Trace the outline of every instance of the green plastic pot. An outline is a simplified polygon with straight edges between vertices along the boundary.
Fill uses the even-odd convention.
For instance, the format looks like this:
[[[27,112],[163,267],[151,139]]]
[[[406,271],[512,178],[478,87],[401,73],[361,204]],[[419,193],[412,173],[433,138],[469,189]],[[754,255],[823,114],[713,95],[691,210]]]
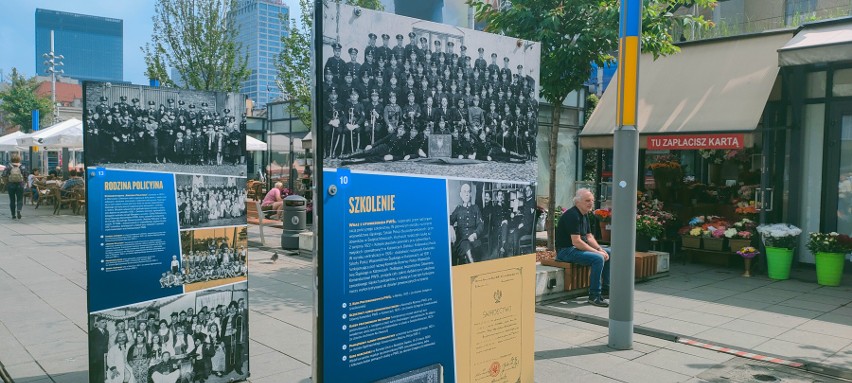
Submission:
[[[839,286],[842,278],[845,259],[845,254],[839,253],[818,252],[815,254],[817,278],[818,284],[826,286]]]
[[[789,279],[794,250],[785,248],[770,247],[766,246],[766,254],[768,277],[772,279],[781,280]]]

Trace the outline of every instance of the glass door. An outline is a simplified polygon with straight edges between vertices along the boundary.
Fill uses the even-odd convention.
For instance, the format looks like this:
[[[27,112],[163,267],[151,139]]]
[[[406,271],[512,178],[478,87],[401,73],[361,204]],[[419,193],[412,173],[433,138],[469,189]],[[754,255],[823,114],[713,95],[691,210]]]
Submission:
[[[845,234],[852,234],[852,101],[840,101],[831,104],[828,134],[826,138],[826,157],[825,206],[823,220],[823,230],[835,231]]]

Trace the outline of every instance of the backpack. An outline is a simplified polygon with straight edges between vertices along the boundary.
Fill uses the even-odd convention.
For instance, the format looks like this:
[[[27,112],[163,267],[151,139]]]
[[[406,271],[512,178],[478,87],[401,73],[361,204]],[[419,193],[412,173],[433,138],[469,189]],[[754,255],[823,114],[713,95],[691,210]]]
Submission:
[[[16,166],[12,165],[11,167],[10,174],[8,178],[9,183],[22,183],[23,181],[23,175],[21,171],[20,165]]]

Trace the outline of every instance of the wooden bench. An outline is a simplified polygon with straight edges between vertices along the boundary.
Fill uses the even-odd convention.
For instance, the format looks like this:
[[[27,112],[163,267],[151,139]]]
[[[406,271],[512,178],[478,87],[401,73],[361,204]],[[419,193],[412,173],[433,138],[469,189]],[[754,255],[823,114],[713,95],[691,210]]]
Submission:
[[[278,220],[267,218],[261,208],[261,201],[248,199],[246,201],[246,209],[247,223],[249,224],[258,225],[260,233],[261,244],[265,246],[264,226],[283,228],[283,223]]]
[[[565,291],[588,289],[590,282],[590,277],[591,267],[554,260],[542,260],[541,264],[547,266],[559,267],[564,269],[564,279]],[[657,262],[657,255],[653,253],[641,252],[635,252],[635,281],[644,280],[649,278],[656,274]]]

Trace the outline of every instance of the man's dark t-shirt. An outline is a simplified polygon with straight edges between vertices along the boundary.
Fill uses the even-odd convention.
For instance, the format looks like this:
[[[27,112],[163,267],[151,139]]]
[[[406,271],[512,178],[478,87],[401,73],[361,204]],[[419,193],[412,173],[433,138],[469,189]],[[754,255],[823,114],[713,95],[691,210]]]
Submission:
[[[572,247],[571,235],[579,235],[584,242],[587,242],[586,238],[590,231],[590,225],[588,216],[582,215],[578,208],[574,206],[563,213],[558,222],[555,233],[555,246],[557,251],[563,248]]]

